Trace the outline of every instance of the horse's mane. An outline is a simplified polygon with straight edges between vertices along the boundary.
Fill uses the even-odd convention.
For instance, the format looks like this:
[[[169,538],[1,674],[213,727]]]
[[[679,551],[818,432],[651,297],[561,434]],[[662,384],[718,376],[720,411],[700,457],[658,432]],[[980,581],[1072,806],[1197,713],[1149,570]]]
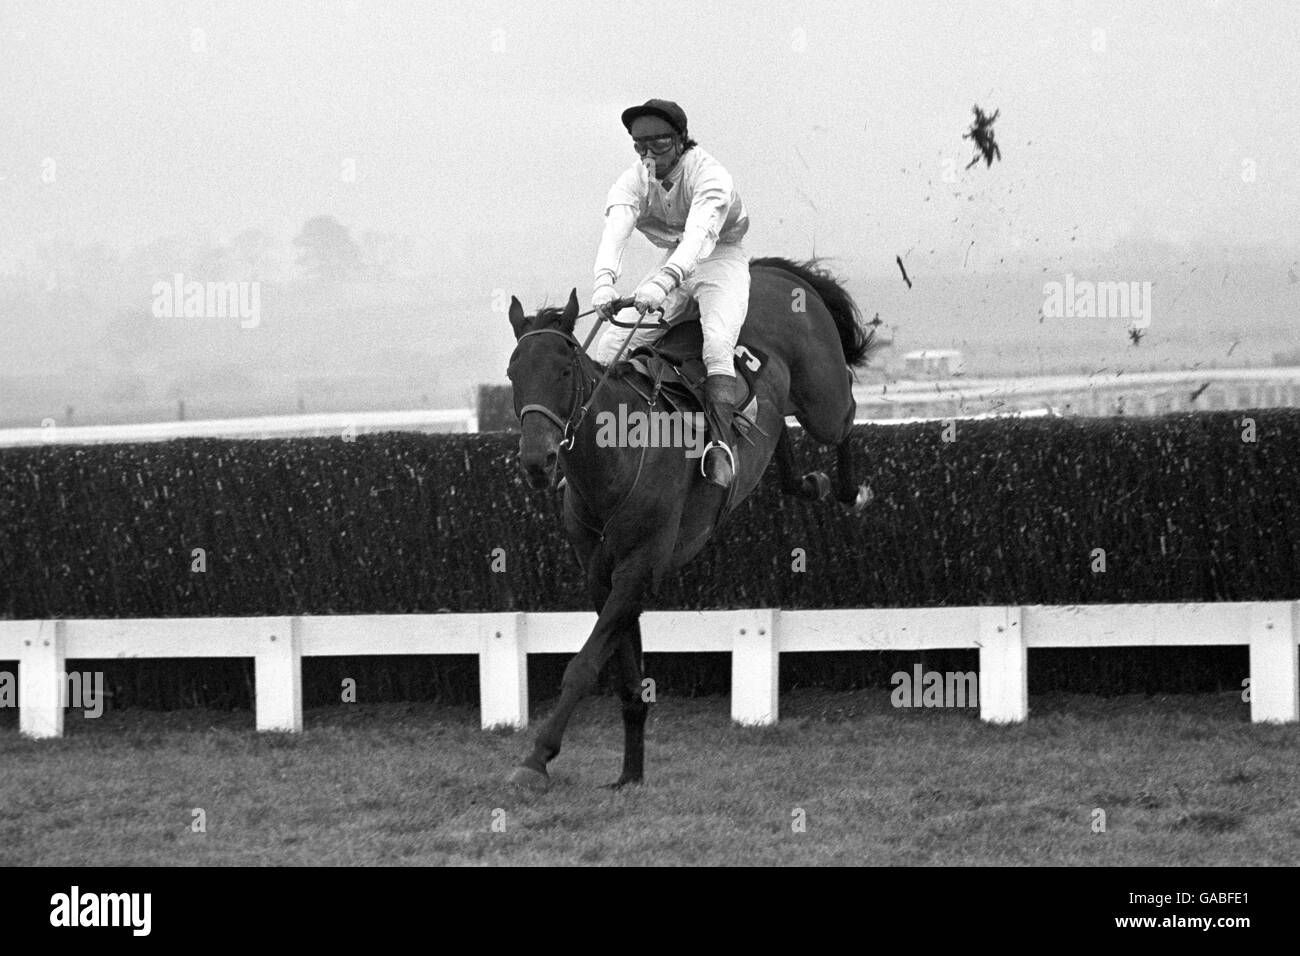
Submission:
[[[554,324],[558,324],[565,311],[563,307],[555,306],[544,306],[539,308],[535,316],[530,324],[532,328],[538,329],[547,327]]]
[[[826,306],[836,325],[847,365],[860,368],[881,345],[874,340],[875,329],[867,330],[863,325],[859,308],[842,284],[834,275],[820,265],[821,260],[815,257],[798,263],[782,257],[763,257],[750,260],[750,268],[773,268],[791,274],[813,289]]]

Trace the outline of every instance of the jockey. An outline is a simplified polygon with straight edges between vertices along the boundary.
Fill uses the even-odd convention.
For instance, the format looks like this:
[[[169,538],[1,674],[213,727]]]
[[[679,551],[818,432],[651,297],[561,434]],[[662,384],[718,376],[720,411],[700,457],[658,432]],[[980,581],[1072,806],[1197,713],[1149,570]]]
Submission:
[[[693,295],[699,305],[706,370],[706,415],[712,439],[702,455],[701,470],[712,483],[728,488],[734,475],[732,416],[736,390],[733,352],[747,312],[750,280],[748,259],[740,242],[748,230],[748,217],[728,171],[689,137],[686,114],[676,103],[654,98],[621,114],[640,159],[620,176],[609,192],[605,205],[605,225],[595,263],[592,307],[608,318],[626,244],[634,228],[665,253],[659,267],[635,290],[635,307],[643,314],[663,307],[665,321],[685,307]],[[596,360],[608,365],[632,333],[612,326],[602,338]],[[663,331],[654,323],[643,325],[628,345],[628,351],[655,339]]]

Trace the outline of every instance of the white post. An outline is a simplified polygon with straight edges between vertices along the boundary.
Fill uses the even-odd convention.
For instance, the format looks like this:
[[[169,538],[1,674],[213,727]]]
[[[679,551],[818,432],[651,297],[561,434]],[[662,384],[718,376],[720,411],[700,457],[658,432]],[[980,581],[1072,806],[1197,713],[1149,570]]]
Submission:
[[[732,669],[732,720],[745,725],[772,725],[779,720],[779,609],[762,609],[751,612],[733,634]]]
[[[1252,722],[1294,722],[1300,719],[1300,679],[1298,666],[1296,617],[1300,617],[1300,602],[1266,602],[1252,605],[1250,609],[1249,640],[1249,667]]]
[[[39,739],[63,737],[64,724],[63,696],[66,684],[66,624],[63,620],[18,622],[25,627],[19,648],[19,681],[20,731],[25,736]]]
[[[1027,648],[1019,607],[981,607],[979,613],[979,699],[982,720],[995,723],[1011,723],[1025,721],[1028,715],[1027,676]]]
[[[301,732],[303,724],[302,707],[302,657],[298,618],[259,618],[256,626],[260,627],[255,659],[255,688],[256,730],[261,731]]]
[[[485,730],[502,725],[524,730],[528,724],[527,656],[525,616],[521,613],[483,615],[481,626],[481,649],[479,654],[481,727]]]

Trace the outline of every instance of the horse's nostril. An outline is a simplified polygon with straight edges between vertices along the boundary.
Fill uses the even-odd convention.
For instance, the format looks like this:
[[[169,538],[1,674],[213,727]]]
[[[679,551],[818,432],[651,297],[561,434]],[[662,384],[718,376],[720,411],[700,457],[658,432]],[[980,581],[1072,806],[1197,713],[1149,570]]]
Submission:
[[[553,451],[547,454],[545,461],[545,467],[548,471],[555,467],[557,463],[557,453]]]

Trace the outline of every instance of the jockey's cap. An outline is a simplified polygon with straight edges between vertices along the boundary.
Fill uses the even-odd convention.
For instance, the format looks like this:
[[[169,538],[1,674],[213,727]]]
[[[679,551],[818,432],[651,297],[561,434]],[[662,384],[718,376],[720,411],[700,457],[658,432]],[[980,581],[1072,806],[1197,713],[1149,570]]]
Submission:
[[[628,108],[621,115],[622,123],[630,133],[632,121],[643,116],[656,116],[666,121],[676,129],[679,134],[685,135],[687,131],[687,118],[685,112],[674,102],[666,100],[652,98],[641,105]]]

